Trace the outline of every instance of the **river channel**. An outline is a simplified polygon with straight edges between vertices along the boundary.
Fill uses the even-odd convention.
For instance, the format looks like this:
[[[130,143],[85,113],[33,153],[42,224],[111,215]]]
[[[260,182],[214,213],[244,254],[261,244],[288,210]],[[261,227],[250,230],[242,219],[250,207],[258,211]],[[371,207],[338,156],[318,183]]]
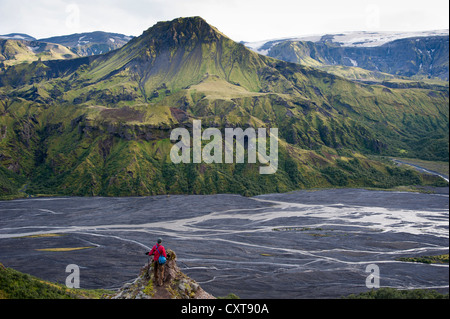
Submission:
[[[399,261],[398,258],[449,254],[449,200],[447,188],[436,188],[433,194],[366,190],[362,189],[336,189],[314,190],[246,197],[231,194],[213,195],[182,195],[114,198],[90,197],[29,198],[0,202],[0,262],[6,266],[50,281],[64,283],[67,276],[66,267],[72,263],[80,267],[80,288],[99,288],[116,289],[135,278],[148,258],[144,253],[150,249],[158,237],[162,237],[165,247],[174,250],[181,270],[196,281],[207,291],[216,296],[224,296],[232,292],[242,298],[335,298],[369,290],[371,269],[378,269],[380,286],[404,289],[425,288],[448,293],[449,281],[448,264],[428,264]]]

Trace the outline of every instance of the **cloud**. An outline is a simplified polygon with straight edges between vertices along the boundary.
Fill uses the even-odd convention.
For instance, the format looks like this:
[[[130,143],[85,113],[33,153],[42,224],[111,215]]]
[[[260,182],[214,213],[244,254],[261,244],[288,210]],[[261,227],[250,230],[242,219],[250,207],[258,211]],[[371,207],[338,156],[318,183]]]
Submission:
[[[200,16],[236,41],[254,41],[280,37],[348,31],[363,30],[396,31],[441,29],[448,28],[448,0],[427,0],[426,6],[421,0],[381,0],[373,1],[351,0],[332,1],[328,0],[224,0],[109,0],[0,0],[0,34],[15,32],[27,33],[38,38],[81,32],[95,31],[99,30],[134,35],[139,35],[157,22],[184,16]]]

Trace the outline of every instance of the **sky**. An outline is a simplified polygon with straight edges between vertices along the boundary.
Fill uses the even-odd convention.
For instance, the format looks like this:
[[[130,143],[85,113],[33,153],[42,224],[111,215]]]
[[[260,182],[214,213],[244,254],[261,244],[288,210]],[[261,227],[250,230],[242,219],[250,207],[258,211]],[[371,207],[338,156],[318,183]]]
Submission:
[[[0,0],[0,34],[25,33],[39,39],[52,36],[95,31],[105,31],[137,36],[159,21],[171,20],[179,17],[200,16],[235,41],[257,41],[278,38],[352,31],[425,31],[449,28],[449,0],[307,0],[150,0]]]

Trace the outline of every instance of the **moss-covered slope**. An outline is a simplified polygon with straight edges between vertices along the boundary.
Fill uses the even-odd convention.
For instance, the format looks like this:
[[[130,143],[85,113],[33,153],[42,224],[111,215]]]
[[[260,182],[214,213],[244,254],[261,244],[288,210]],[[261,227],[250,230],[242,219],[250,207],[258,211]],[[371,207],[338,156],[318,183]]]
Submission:
[[[0,72],[0,178],[3,182],[0,190],[5,197],[23,194],[112,195],[145,195],[175,193],[211,193],[232,192],[250,195],[311,187],[350,186],[390,187],[408,184],[436,184],[440,181],[374,159],[373,155],[396,155],[448,161],[448,88],[389,88],[385,86],[358,84],[316,69],[259,55],[236,43],[198,17],[158,23],[121,48],[103,55],[67,60],[41,61],[13,66]],[[202,120],[203,128],[216,127],[223,131],[225,127],[277,127],[279,131],[279,167],[276,174],[265,176],[258,174],[259,164],[173,164],[168,157],[173,144],[169,138],[171,130],[177,127],[191,128],[193,119]]]

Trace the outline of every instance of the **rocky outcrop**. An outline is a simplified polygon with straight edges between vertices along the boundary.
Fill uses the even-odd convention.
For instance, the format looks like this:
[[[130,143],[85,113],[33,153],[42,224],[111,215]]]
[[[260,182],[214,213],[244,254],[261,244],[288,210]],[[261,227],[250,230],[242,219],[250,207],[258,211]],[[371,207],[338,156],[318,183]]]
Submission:
[[[106,298],[115,299],[214,299],[216,298],[203,290],[198,283],[180,271],[180,270],[176,264],[176,255],[174,251],[167,249],[167,262],[165,266],[163,285],[159,287],[155,282],[153,272],[153,267],[152,262],[143,266],[138,277],[133,282],[127,283],[115,294]]]

